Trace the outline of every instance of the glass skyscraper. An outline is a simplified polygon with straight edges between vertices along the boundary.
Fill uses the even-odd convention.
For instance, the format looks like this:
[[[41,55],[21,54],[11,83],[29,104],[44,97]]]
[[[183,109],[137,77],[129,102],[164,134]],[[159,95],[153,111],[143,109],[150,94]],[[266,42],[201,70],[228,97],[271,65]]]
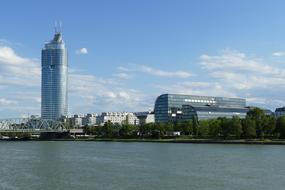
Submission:
[[[65,44],[62,38],[62,34],[60,32],[56,32],[53,39],[49,42],[45,44],[44,48],[42,50],[42,72],[41,95],[41,115],[42,119],[47,119],[58,120],[63,116],[67,116],[68,112],[68,70],[67,49],[65,48]]]

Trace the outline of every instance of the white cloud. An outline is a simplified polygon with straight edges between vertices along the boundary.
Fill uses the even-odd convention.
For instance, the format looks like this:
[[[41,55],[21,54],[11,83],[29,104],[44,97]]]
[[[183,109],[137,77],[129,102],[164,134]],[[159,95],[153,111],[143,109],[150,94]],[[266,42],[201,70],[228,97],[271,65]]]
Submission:
[[[249,57],[244,53],[243,53],[226,49],[221,53],[217,55],[209,55],[205,54],[200,56],[200,63],[202,66],[203,72],[211,79],[207,79],[213,83],[218,83],[224,90],[232,93],[236,96],[241,97],[246,97],[249,103],[254,104],[271,107],[278,106],[278,102],[283,102],[284,98],[281,94],[285,93],[283,89],[285,89],[285,69],[278,67],[273,64],[267,63],[260,59]]]
[[[0,76],[1,98],[0,102],[1,106],[0,109],[1,113],[0,117],[5,117],[6,114],[13,117],[25,113],[31,113],[38,114],[40,109],[39,104],[35,98],[40,96],[40,65],[38,60],[29,58],[23,57],[17,54],[11,47],[4,45],[0,45]]]
[[[70,74],[70,95],[71,101],[76,99],[77,101],[73,103],[71,112],[75,113],[76,111],[80,110],[84,113],[92,111],[140,111],[147,110],[152,103],[146,102],[145,96],[143,92],[128,88],[122,87],[114,81],[110,80],[106,80],[98,78],[93,75],[85,75],[74,73]]]
[[[16,101],[7,99],[5,98],[0,98],[0,105],[2,106],[6,106],[15,105],[18,103]]]
[[[8,40],[2,38],[1,40],[0,38],[0,45],[3,46],[16,46],[23,47],[24,45],[22,43],[18,42],[12,42]]]
[[[233,97],[237,97],[237,95],[225,89],[221,84],[213,82],[197,82],[185,81],[183,82],[179,82],[174,84],[168,85],[157,85],[156,87],[160,89],[166,93],[188,94],[194,95],[211,96],[218,96]]]
[[[278,57],[285,56],[285,52],[275,52],[271,55]]]
[[[120,66],[116,69],[120,70],[118,71],[127,72],[131,70],[127,68],[122,66]]]
[[[266,98],[256,97],[249,97],[251,98],[247,98],[247,102],[253,103],[264,104],[266,103]]]
[[[146,65],[134,64],[129,64],[128,67],[123,67],[121,66],[117,68],[119,69],[117,70],[126,72],[135,73],[133,72],[139,73],[139,72],[147,74],[154,76],[163,77],[184,78],[188,78],[192,76],[193,76],[193,74],[189,72],[185,71],[168,71],[160,69],[157,69]]]
[[[129,93],[124,91],[121,91],[118,93],[119,97],[120,97],[127,100],[131,99],[131,97]]]
[[[210,76],[223,82],[223,84],[229,85],[239,90],[241,89],[262,88],[268,88],[268,84],[270,87],[285,86],[285,70],[277,67],[272,66],[269,64],[265,64],[262,60],[253,58],[249,58],[243,53],[235,51],[226,50],[220,55],[213,56],[205,55],[200,56],[200,64],[208,71]]]
[[[223,70],[227,71],[234,70],[236,73],[237,71],[241,73],[245,72],[249,72],[268,75],[279,75],[285,76],[285,71],[271,66],[263,63],[262,60],[254,58],[250,58],[246,56],[246,54],[238,52],[239,51],[234,51],[227,49],[223,51],[221,55],[211,56],[205,54],[200,56],[200,63],[203,67],[204,68],[210,70]]]
[[[16,54],[12,48],[5,46],[0,46],[0,83],[2,85],[10,85],[31,86],[38,86],[37,82],[40,78],[40,66],[37,60],[22,57]]]
[[[81,48],[77,50],[76,49],[76,54],[88,54],[88,52],[87,48],[83,48],[85,47]]]
[[[187,78],[191,76],[192,76],[192,74],[188,72],[184,71],[166,71],[158,69],[153,68],[145,65],[138,65],[138,67],[141,71],[151,75],[163,77],[174,77],[183,78]]]
[[[132,75],[128,73],[127,73],[119,72],[121,73],[117,73],[113,75],[115,76],[122,79],[128,79],[132,78]]]

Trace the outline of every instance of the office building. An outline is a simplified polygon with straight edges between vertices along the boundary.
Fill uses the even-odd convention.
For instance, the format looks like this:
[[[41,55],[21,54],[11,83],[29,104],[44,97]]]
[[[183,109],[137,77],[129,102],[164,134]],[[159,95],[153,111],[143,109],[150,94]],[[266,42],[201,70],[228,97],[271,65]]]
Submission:
[[[41,96],[41,115],[42,119],[46,119],[57,120],[63,116],[67,116],[68,112],[68,70],[67,49],[65,48],[65,44],[62,38],[62,34],[60,32],[56,32],[53,39],[49,42],[45,44],[44,48],[42,50],[42,73]]]
[[[155,111],[155,122],[183,121],[192,119],[194,116],[198,118],[198,120],[202,120],[221,117],[232,118],[230,117],[237,116],[244,119],[249,109],[246,106],[246,99],[236,98],[217,97],[205,96],[186,95],[174,94],[163,94],[158,97],[155,102],[154,113]]]

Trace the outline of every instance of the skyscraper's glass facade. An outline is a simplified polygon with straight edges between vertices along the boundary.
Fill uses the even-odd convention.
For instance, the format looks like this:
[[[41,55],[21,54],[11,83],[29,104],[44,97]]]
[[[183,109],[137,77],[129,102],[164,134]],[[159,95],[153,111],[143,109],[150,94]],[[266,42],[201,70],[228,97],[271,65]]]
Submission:
[[[68,88],[68,70],[67,49],[65,48],[65,44],[62,38],[62,33],[56,33],[53,38],[50,42],[45,44],[44,48],[42,50],[42,77],[41,100],[41,117],[44,119],[48,119],[57,120],[63,116],[67,116],[68,112],[68,92],[67,94]]]
[[[159,122],[180,121],[192,119],[195,115],[199,120],[215,118],[222,117],[227,117],[238,116],[241,118],[245,117],[247,112],[248,112],[248,108],[246,108],[246,103],[245,99],[237,98],[214,97],[206,96],[183,95],[177,94],[163,94],[156,99],[154,111],[155,111],[155,121]]]

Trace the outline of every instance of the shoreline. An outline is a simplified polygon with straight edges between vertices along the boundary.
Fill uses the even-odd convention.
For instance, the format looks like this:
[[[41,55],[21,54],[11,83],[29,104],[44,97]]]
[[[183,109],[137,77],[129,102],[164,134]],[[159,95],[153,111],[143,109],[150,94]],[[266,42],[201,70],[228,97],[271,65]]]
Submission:
[[[231,140],[203,139],[91,139],[86,141],[106,142],[142,142],[161,143],[176,143],[195,144],[248,144],[271,145],[285,145],[285,140],[239,140]]]
[[[95,142],[127,142],[131,143],[134,142],[159,143],[174,143],[195,144],[238,144],[259,145],[285,145],[285,139],[283,140],[267,140],[269,139],[264,140],[248,139],[249,140],[244,139],[234,140],[211,139],[131,139],[107,138],[83,139],[77,138],[79,139],[25,139],[27,140],[19,139],[0,139],[0,143],[2,141],[8,142],[33,141],[78,141],[82,142],[83,141],[90,142],[94,141]]]

